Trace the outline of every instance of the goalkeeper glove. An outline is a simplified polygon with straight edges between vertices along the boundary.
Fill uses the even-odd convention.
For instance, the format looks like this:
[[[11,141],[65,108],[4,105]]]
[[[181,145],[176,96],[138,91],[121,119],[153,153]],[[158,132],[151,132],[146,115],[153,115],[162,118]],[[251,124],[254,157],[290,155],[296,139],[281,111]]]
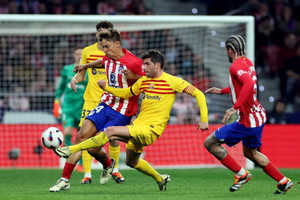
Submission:
[[[60,116],[60,108],[61,110],[59,100],[56,99],[54,102],[53,107],[53,115],[57,118],[61,117]]]

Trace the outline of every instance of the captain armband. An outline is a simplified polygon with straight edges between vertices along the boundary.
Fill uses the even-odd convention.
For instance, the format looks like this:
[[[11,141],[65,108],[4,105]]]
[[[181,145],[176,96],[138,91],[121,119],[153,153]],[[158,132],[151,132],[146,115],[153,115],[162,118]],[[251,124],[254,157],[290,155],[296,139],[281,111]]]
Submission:
[[[186,93],[190,95],[195,96],[193,95],[194,91],[198,88],[194,87],[196,86],[191,85],[187,86],[187,88],[185,89],[185,93]]]

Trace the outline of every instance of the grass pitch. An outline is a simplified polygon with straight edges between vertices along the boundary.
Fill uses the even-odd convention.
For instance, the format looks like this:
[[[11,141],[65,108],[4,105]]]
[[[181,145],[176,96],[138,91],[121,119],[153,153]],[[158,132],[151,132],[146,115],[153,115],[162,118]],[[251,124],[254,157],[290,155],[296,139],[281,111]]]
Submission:
[[[100,185],[99,180],[101,170],[93,170],[93,183],[90,185],[79,185],[84,173],[74,172],[71,178],[71,186],[70,191],[61,191],[57,193],[50,193],[49,188],[55,184],[57,180],[61,176],[62,170],[57,170],[35,169],[30,170],[20,169],[4,169],[0,170],[0,199],[15,200],[64,200],[91,199],[116,200],[192,200],[196,199],[215,200],[230,200],[234,199],[245,200],[251,200],[255,199],[260,200],[280,200],[284,199],[291,200],[300,199],[300,185],[296,183],[300,181],[300,169],[281,169],[279,170],[294,181],[295,187],[283,195],[273,195],[276,189],[276,182],[269,177],[259,168],[252,170],[253,178],[238,191],[234,192],[229,192],[229,188],[233,183],[233,173],[224,168],[214,168],[210,169],[159,169],[159,173],[166,173],[171,175],[171,182],[169,182],[166,191],[159,191],[157,184],[153,179],[135,170],[121,170],[126,180],[124,184],[117,184],[112,180],[104,185]]]

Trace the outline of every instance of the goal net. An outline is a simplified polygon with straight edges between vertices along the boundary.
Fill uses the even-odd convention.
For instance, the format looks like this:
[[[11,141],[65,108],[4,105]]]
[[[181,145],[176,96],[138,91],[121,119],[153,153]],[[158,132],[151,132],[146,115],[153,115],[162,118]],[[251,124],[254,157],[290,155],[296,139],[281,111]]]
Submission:
[[[93,44],[97,41],[95,25],[102,20],[110,20],[122,34],[122,47],[126,48],[139,57],[147,50],[154,48],[160,50],[166,57],[165,71],[185,79],[197,87],[203,92],[210,86],[227,87],[229,62],[224,47],[225,40],[232,34],[240,34],[246,39],[248,56],[254,62],[254,19],[249,16],[108,16],[35,15],[0,15],[0,63],[1,67],[0,84],[0,125],[1,129],[0,154],[0,167],[59,167],[59,160],[53,152],[42,147],[40,137],[43,130],[50,126],[55,126],[61,129],[60,121],[54,118],[52,114],[52,109],[56,88],[60,80],[60,74],[63,66],[74,63],[72,56],[74,49],[79,46],[83,47]],[[162,138],[146,149],[142,156],[156,167],[198,167],[221,166],[219,162],[206,151],[203,146],[206,136],[221,126],[220,122],[226,109],[232,106],[229,96],[206,95],[209,112],[210,132],[202,133],[196,130],[196,125],[200,118],[196,102],[193,98],[179,93],[174,104],[168,126]],[[246,162],[242,155],[242,146],[238,145],[230,151],[244,167]],[[125,148],[123,143],[121,149],[120,167],[124,165],[125,155]],[[12,155],[18,151],[20,155],[16,159]],[[94,166],[98,167],[95,161]]]

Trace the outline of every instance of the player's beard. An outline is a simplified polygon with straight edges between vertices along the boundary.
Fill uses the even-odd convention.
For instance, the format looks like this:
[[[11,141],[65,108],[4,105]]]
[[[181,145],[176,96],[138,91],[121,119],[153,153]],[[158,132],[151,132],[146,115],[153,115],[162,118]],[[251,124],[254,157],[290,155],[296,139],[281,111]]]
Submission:
[[[228,53],[228,59],[231,64],[233,60],[232,59],[229,55]]]

